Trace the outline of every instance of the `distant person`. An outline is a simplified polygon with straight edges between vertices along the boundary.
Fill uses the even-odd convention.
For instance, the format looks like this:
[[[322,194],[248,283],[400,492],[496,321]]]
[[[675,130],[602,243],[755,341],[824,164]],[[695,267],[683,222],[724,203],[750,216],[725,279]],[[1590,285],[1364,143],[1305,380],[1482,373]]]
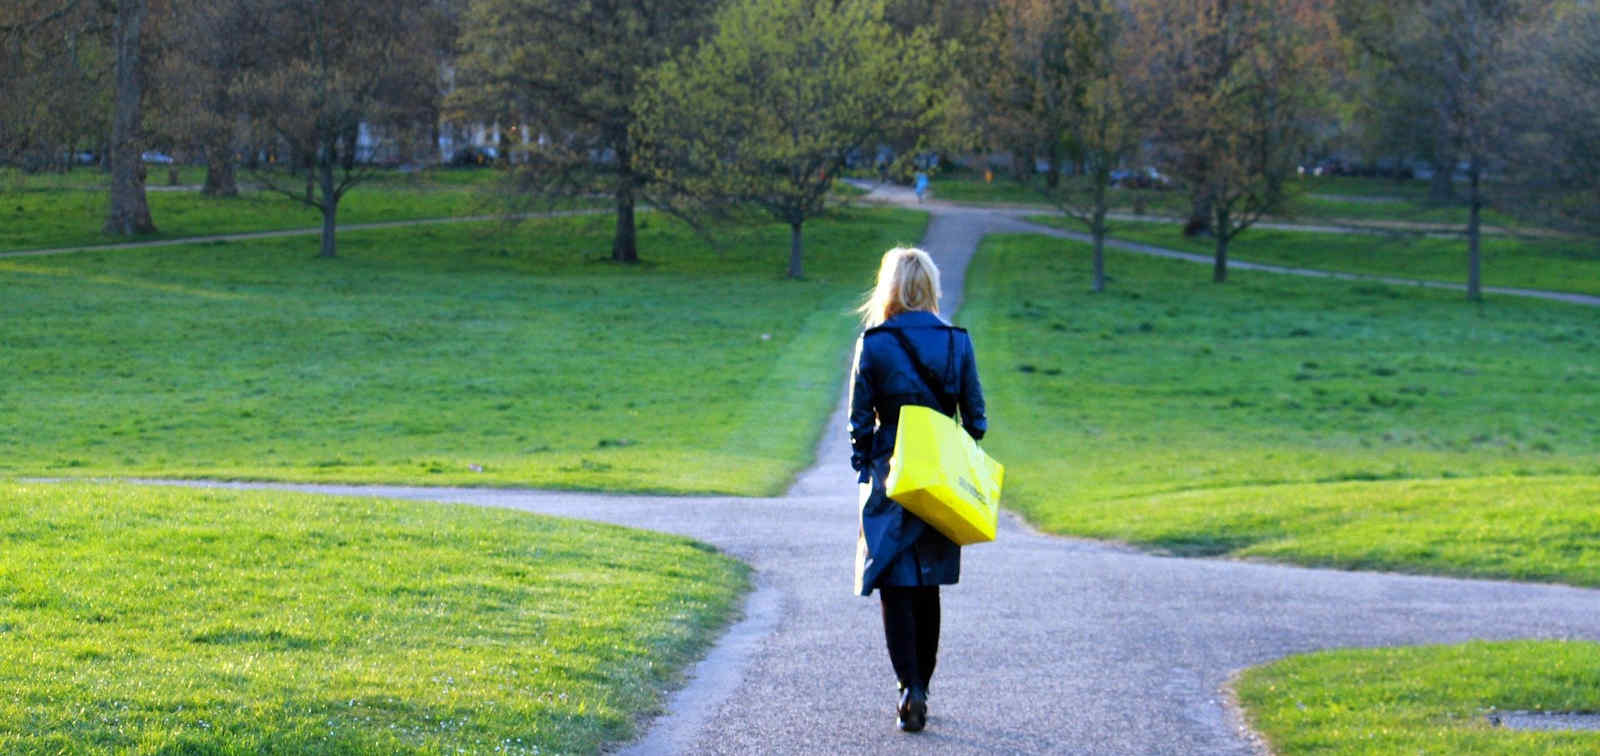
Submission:
[[[915,191],[919,204],[923,201],[929,185],[929,179],[928,174],[924,171],[920,170],[915,173],[914,183]]]
[[[908,404],[932,407],[954,417],[959,409],[960,423],[974,439],[981,439],[988,427],[972,342],[965,330],[952,326],[939,316],[940,272],[927,253],[919,249],[901,247],[889,250],[883,257],[874,288],[860,311],[866,329],[858,341],[851,383],[849,429],[852,445],[851,467],[859,473],[860,513],[854,588],[863,597],[878,589],[889,656],[898,681],[897,723],[902,730],[916,733],[926,725],[928,689],[936,662],[940,629],[939,586],[959,582],[960,546],[886,496],[885,481],[894,447],[900,408]],[[920,377],[923,371],[938,375],[940,386],[931,386]]]

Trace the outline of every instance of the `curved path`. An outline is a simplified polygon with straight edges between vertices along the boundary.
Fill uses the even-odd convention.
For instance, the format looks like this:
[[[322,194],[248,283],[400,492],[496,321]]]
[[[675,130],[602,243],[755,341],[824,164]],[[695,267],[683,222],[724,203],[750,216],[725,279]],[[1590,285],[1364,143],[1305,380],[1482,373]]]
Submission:
[[[997,542],[967,549],[962,584],[945,590],[943,650],[930,701],[930,728],[919,736],[900,733],[893,726],[894,681],[883,646],[876,599],[859,599],[850,590],[857,507],[840,407],[817,451],[817,461],[782,498],[648,497],[525,491],[385,487],[273,486],[338,494],[381,496],[514,508],[684,534],[715,545],[754,566],[755,584],[744,618],[728,633],[628,752],[643,754],[1251,754],[1258,748],[1229,712],[1224,690],[1233,672],[1286,655],[1331,647],[1394,645],[1528,637],[1600,639],[1600,592],[1566,587],[1310,569],[1218,560],[1163,558],[1098,543],[1040,535],[1006,516]],[[1034,229],[997,213],[931,206],[934,215],[923,244],[943,267],[949,311],[958,306],[965,267],[984,233]]]

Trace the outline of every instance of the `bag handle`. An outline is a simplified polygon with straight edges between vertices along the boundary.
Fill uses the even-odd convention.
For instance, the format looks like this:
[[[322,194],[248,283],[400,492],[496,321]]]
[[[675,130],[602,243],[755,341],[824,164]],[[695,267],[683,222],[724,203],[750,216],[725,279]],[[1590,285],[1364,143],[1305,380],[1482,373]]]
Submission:
[[[883,328],[882,330],[892,333],[908,356],[918,372],[921,378],[939,403],[941,412],[952,418],[955,414],[957,403],[954,397],[945,391],[945,385],[942,377],[937,375],[928,367],[922,361],[908,338],[900,328]]]

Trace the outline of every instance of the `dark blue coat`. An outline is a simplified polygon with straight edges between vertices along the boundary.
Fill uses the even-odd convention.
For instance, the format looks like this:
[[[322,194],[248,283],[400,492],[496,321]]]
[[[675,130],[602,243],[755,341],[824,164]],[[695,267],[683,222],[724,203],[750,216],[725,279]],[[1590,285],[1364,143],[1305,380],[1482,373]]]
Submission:
[[[898,314],[877,328],[866,331],[858,341],[852,379],[849,420],[852,448],[852,466],[859,474],[861,510],[854,587],[863,597],[881,586],[925,586],[957,583],[960,570],[960,547],[886,496],[884,483],[894,446],[900,407],[910,404],[939,408],[939,403],[894,335],[884,329],[899,329],[908,337],[921,362],[944,379],[946,394],[956,397],[961,425],[976,439],[982,439],[987,427],[985,408],[971,340],[965,331],[950,325],[931,312],[919,311]]]

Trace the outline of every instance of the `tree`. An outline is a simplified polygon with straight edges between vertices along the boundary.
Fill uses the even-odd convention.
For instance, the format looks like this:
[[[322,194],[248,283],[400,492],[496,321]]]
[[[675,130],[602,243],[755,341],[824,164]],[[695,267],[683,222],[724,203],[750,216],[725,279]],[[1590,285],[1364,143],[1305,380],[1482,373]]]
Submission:
[[[363,139],[394,132],[416,122],[416,114],[427,106],[417,101],[434,91],[430,79],[437,75],[429,56],[429,0],[272,0],[261,16],[260,33],[246,53],[262,63],[245,71],[231,90],[254,121],[266,129],[309,169],[307,192],[298,191],[272,166],[254,172],[255,179],[269,189],[315,207],[322,215],[321,257],[336,257],[337,206],[348,190],[373,176],[370,148],[363,148]]]
[[[147,9],[146,0],[116,0],[116,17],[113,35],[115,55],[115,80],[113,113],[109,152],[111,172],[110,202],[104,229],[107,233],[125,235],[150,233],[156,230],[147,202],[141,144],[145,66],[142,45]]]
[[[157,71],[163,121],[176,142],[198,146],[207,168],[202,195],[230,197],[238,195],[235,155],[239,148],[239,122],[245,112],[234,91],[251,61],[252,46],[239,44],[239,40],[258,38],[271,32],[257,25],[259,18],[254,4],[246,0],[175,0],[173,4],[174,20],[169,26],[167,45],[170,53],[163,56]]]
[[[1137,49],[1148,50],[1151,77],[1166,105],[1156,124],[1165,167],[1190,190],[1197,212],[1215,238],[1213,281],[1226,282],[1228,244],[1282,201],[1286,184],[1310,135],[1312,117],[1325,90],[1325,74],[1334,61],[1332,41],[1338,38],[1336,23],[1325,2],[1309,0],[1137,0],[1139,39],[1129,41]]]
[[[5,96],[0,98],[0,159],[15,161],[30,171],[44,169],[71,170],[74,155],[85,150],[103,154],[109,128],[105,104],[111,100],[109,84],[112,69],[110,47],[111,16],[92,3],[57,0],[39,0],[0,7],[0,81],[5,82]]]
[[[1512,156],[1506,151],[1520,141],[1511,124],[1523,119],[1506,107],[1515,101],[1510,83],[1518,68],[1536,55],[1517,42],[1550,4],[1545,0],[1417,0],[1376,12],[1382,33],[1368,35],[1368,46],[1387,62],[1376,82],[1377,88],[1402,94],[1389,96],[1401,104],[1389,110],[1403,117],[1388,119],[1392,139],[1431,143],[1435,167],[1433,198],[1444,201],[1452,198],[1457,159],[1464,159],[1467,167],[1467,297],[1481,300],[1481,210],[1491,201],[1484,178],[1488,165]],[[1536,106],[1548,112],[1546,102]]]
[[[986,69],[988,87],[979,89],[979,96],[989,95],[980,107],[1000,134],[1014,145],[1044,145],[1051,156],[1050,178],[1045,182],[1044,193],[1062,211],[1085,224],[1093,239],[1093,290],[1100,293],[1105,287],[1104,251],[1112,171],[1137,153],[1154,110],[1148,83],[1141,74],[1140,51],[1127,45],[1123,33],[1132,19],[1112,0],[1007,0],[999,4],[985,26],[992,51]],[[1078,175],[1063,179],[1059,174],[1063,158],[1079,166]]]
[[[1044,155],[1047,160],[1046,185],[1053,190],[1058,187],[1062,173],[1062,162],[1069,145],[1074,116],[1071,102],[1079,93],[1081,71],[1074,43],[1080,40],[1073,0],[999,0],[981,24],[977,56],[969,68],[973,86],[967,90],[974,112],[980,115],[987,143],[1008,151],[1023,166],[1018,178],[1031,181],[1037,156]]]
[[[703,203],[750,203],[791,227],[788,276],[803,276],[803,223],[825,212],[829,189],[848,159],[888,131],[930,124],[940,103],[941,56],[925,31],[900,36],[885,21],[882,0],[735,0],[718,13],[715,34],[682,60],[667,62],[655,71],[642,104],[638,129],[641,157],[653,172],[686,196]]]
[[[532,121],[545,131],[514,177],[523,194],[542,195],[590,191],[592,174],[602,172],[615,204],[616,222],[611,259],[620,262],[638,261],[634,208],[650,177],[640,169],[634,131],[641,78],[645,72],[700,38],[706,31],[715,0],[472,0],[463,23],[456,92],[452,96],[455,111],[479,120],[509,125]]]
[[[1503,161],[1504,173],[1515,190],[1501,196],[1502,203],[1533,213],[1541,219],[1562,227],[1593,232],[1600,229],[1600,149],[1594,138],[1600,131],[1600,6],[1575,4],[1559,10],[1527,33],[1517,48],[1526,51],[1505,85],[1498,89],[1504,102],[1499,111],[1513,137]]]

